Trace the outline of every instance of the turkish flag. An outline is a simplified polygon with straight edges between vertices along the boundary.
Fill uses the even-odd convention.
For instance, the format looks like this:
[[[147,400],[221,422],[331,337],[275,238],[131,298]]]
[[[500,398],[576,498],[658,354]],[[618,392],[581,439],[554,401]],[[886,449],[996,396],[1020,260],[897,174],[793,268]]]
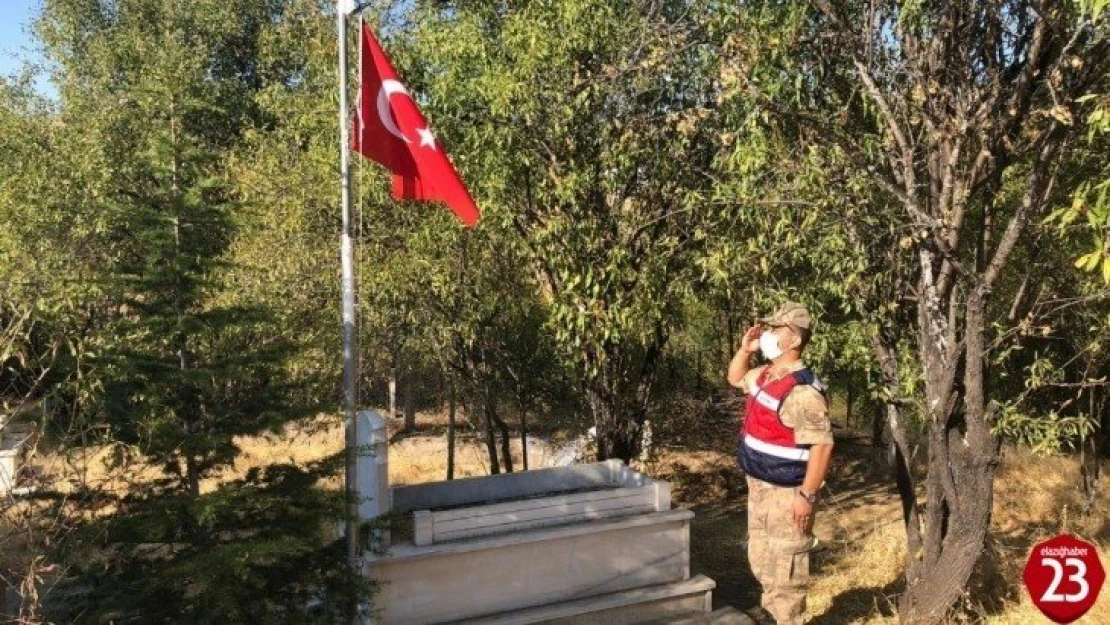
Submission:
[[[393,173],[392,195],[396,199],[443,201],[469,227],[476,225],[480,213],[469,192],[404,85],[400,82],[395,70],[368,27],[363,24],[359,96],[352,140],[354,151],[383,165]]]

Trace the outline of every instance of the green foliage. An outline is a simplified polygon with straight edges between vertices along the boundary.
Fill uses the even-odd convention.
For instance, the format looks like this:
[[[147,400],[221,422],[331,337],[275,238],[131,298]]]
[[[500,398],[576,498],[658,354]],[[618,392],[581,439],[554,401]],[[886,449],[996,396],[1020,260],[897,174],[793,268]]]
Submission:
[[[1088,272],[1100,272],[1104,284],[1110,284],[1110,219],[1110,162],[1104,156],[1110,145],[1110,93],[1103,91],[1082,95],[1076,102],[1086,108],[1087,143],[1076,161],[1080,166],[1082,179],[1073,193],[1071,204],[1053,211],[1045,220],[1045,224],[1054,224],[1062,235],[1076,229],[1089,236],[1092,243],[1086,252],[1075,259],[1075,267]],[[1081,20],[1088,20],[1093,24],[1106,24],[1103,14],[1108,4],[1105,0],[1077,0]]]
[[[294,250],[255,256],[263,216],[241,160],[286,111],[266,108],[314,68],[322,68],[332,47],[320,46],[312,64],[279,44],[282,33],[320,20],[319,11],[305,5],[284,14],[284,2],[185,2],[51,0],[36,28],[55,67],[60,100],[52,106],[37,101],[18,85],[4,85],[0,120],[11,148],[2,159],[6,182],[0,201],[0,255],[5,259],[3,319],[17,340],[4,343],[3,397],[54,395],[62,409],[46,427],[59,454],[102,442],[126,451],[110,458],[109,469],[123,474],[154,465],[164,478],[128,481],[124,492],[86,483],[81,497],[58,505],[62,532],[47,514],[32,521],[59,544],[47,557],[81,576],[73,584],[89,597],[80,619],[95,621],[108,615],[207,622],[297,621],[310,596],[330,618],[364,587],[329,534],[342,514],[342,495],[319,484],[326,474],[279,466],[212,490],[204,483],[221,477],[241,455],[235,437],[282,430],[287,423],[331,405],[318,394],[335,370],[312,359],[319,333],[299,336],[282,324],[320,308],[315,302],[294,309],[280,290],[266,291],[258,276],[279,267],[309,274]],[[325,179],[333,150],[312,174]]]
[[[1031,415],[1008,406],[1000,411],[995,426],[995,431],[1006,440],[1025,446],[1040,455],[1051,455],[1077,449],[1079,442],[1097,430],[1097,421],[1089,415],[1082,414],[1069,416],[1064,416],[1052,410]]]
[[[1076,0],[1076,3],[1079,7],[1082,14],[1092,20],[1097,22],[1102,16],[1103,13],[1110,4],[1107,0]]]
[[[1080,149],[1081,153],[1077,159],[1082,178],[1072,195],[1070,204],[1057,209],[1044,218],[1045,224],[1054,226],[1061,235],[1071,237],[1082,237],[1090,241],[1085,246],[1086,252],[1074,260],[1074,267],[1083,271],[1099,273],[1104,284],[1110,284],[1110,187],[1110,163],[1104,158],[1098,158],[1110,148],[1110,93],[1084,95],[1078,102],[1085,105],[1090,111],[1086,121],[1088,130],[1085,144]]]
[[[264,469],[252,469],[243,479],[230,481],[198,498],[185,496],[129,497],[120,502],[129,512],[85,525],[64,547],[66,557],[75,562],[76,585],[91,584],[95,590],[87,600],[71,607],[67,619],[95,623],[99,615],[140,615],[143,621],[185,621],[197,623],[287,623],[332,622],[343,616],[343,604],[333,597],[366,596],[371,586],[342,564],[344,546],[331,535],[332,526],[321,525],[321,519],[339,519],[343,513],[343,499],[317,488],[321,467],[307,469],[288,465],[272,465]]]
[[[540,281],[539,290],[548,309],[548,329],[561,357],[579,378],[602,441],[599,454],[631,457],[660,353],[677,320],[675,300],[690,287],[694,261],[717,211],[703,193],[712,155],[705,139],[712,129],[710,40],[696,27],[709,9],[699,6],[683,12],[684,3],[641,4],[570,0],[500,8],[498,3],[466,2],[445,10],[431,2],[416,10],[411,35],[398,36],[401,64],[415,69],[405,76],[431,94],[428,108],[464,174],[474,180],[485,213],[482,227],[498,232],[502,249],[515,248]]]

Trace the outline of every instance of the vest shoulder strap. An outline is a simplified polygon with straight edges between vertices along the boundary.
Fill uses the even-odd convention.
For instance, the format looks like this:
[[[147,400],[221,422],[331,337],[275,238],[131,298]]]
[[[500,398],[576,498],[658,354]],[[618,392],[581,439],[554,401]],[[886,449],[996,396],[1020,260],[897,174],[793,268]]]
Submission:
[[[803,368],[793,373],[794,380],[800,385],[807,385],[812,387],[823,395],[827,393],[827,386],[808,368]]]

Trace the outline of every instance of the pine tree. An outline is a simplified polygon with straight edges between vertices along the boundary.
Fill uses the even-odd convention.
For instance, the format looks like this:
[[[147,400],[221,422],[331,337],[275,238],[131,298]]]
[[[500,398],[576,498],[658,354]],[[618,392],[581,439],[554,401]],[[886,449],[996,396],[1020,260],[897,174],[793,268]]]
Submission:
[[[235,437],[274,431],[320,407],[304,389],[318,380],[290,375],[289,365],[297,347],[296,334],[278,324],[266,301],[239,293],[229,252],[247,210],[228,176],[228,156],[243,145],[245,131],[271,123],[256,101],[268,78],[258,71],[260,49],[281,17],[285,2],[150,0],[106,1],[56,0],[47,3],[37,29],[58,69],[61,123],[96,151],[87,158],[82,184],[103,221],[95,245],[112,252],[94,276],[109,303],[107,319],[95,320],[102,346],[94,358],[98,387],[93,402],[101,440],[116,446],[115,471],[154,467],[158,479],[131,479],[123,491],[86,490],[68,504],[87,519],[58,554],[84,598],[70,606],[54,605],[61,618],[96,620],[110,614],[150,621],[222,622],[305,621],[305,605],[318,602],[325,614],[358,585],[331,533],[344,512],[340,494],[320,488],[319,481],[337,471],[331,462],[308,467],[275,464],[228,483],[223,477],[240,454]]]

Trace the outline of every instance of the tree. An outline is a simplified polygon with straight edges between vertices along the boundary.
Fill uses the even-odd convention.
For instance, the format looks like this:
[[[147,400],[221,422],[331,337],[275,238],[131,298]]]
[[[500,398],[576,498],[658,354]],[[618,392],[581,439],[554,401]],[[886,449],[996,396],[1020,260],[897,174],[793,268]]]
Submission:
[[[938,622],[956,604],[982,552],[990,518],[994,469],[998,462],[997,405],[991,379],[992,338],[1013,323],[1005,317],[1012,303],[1000,300],[1027,239],[1030,226],[1079,183],[1061,166],[1083,132],[1074,124],[1086,105],[1079,99],[1106,79],[1098,61],[1108,52],[1105,25],[1076,3],[970,2],[940,4],[866,3],[837,4],[818,1],[807,7],[752,11],[777,23],[778,51],[743,63],[741,77],[768,76],[749,67],[777,69],[779,80],[745,84],[746,91],[799,126],[810,129],[815,140],[829,147],[874,189],[877,207],[893,206],[906,233],[890,251],[897,267],[906,267],[901,301],[912,301],[912,340],[923,383],[922,415],[927,428],[929,457],[924,508],[905,489],[909,554],[906,591],[899,606],[903,621]],[[890,423],[904,441],[904,420]]]
[[[1110,251],[1106,248],[1110,235],[1110,160],[1100,156],[1110,150],[1110,94],[1105,87],[1110,80],[1104,77],[1102,89],[1082,96],[1080,102],[1090,101],[1092,106],[1086,120],[1087,140],[1076,147],[1073,161],[1081,173],[1077,176],[1083,181],[1074,191],[1071,204],[1054,211],[1046,221],[1055,225],[1061,239],[1086,238],[1090,241],[1075,260],[1075,268],[1101,274],[1103,293],[1110,282]],[[1074,378],[1065,383],[1079,384],[1079,390],[1068,403],[1080,402],[1086,394],[1088,416],[1095,428],[1087,435],[1082,445],[1083,463],[1083,489],[1087,497],[1088,511],[1097,493],[1100,474],[1100,457],[1105,454],[1110,419],[1105,409],[1106,395],[1105,391],[1106,377],[1105,364],[1094,366],[1096,362],[1102,363],[1101,341],[1095,339],[1079,347],[1084,356],[1086,378],[1076,382]],[[1106,4],[1098,2],[1081,2],[1082,9],[1089,11],[1092,21],[1105,20]],[[1104,330],[1106,325],[1095,309],[1089,316],[1079,313],[1088,326]],[[1100,293],[1085,288],[1080,301],[1098,302]]]
[[[559,352],[578,379],[597,430],[599,458],[635,456],[663,350],[678,321],[678,302],[696,270],[694,263],[716,208],[703,197],[713,152],[705,140],[712,126],[709,37],[699,24],[707,8],[682,2],[599,2],[591,0],[562,0],[508,7],[492,2],[423,3],[414,13],[410,58],[421,60],[407,75],[427,85],[431,110],[465,176],[482,181],[477,190],[486,225],[516,234],[500,243],[521,249],[550,309],[549,325]]]
[[[79,279],[86,299],[74,307],[88,323],[70,344],[79,344],[69,375],[85,380],[79,406],[63,415],[96,426],[97,438],[61,438],[61,450],[106,443],[113,447],[115,470],[153,466],[161,473],[154,481],[128,480],[122,493],[96,484],[80,484],[76,498],[47,491],[41,506],[79,524],[78,533],[51,553],[90,594],[80,618],[117,614],[196,620],[303,619],[296,616],[313,596],[324,596],[324,610],[338,606],[357,578],[328,534],[342,510],[342,498],[318,485],[335,467],[272,466],[224,484],[210,485],[239,455],[235,437],[275,430],[321,405],[305,391],[315,375],[298,375],[291,352],[297,341],[279,326],[265,299],[239,289],[252,271],[228,263],[237,260],[239,226],[250,224],[249,193],[231,183],[231,154],[242,147],[248,128],[264,131],[276,121],[259,105],[269,80],[288,87],[306,72],[293,53],[283,66],[263,54],[278,30],[318,12],[285,10],[282,2],[183,2],[54,0],[47,5],[36,27],[57,70],[60,102],[47,120],[65,131],[23,147],[39,163],[72,161],[56,181],[36,167],[16,177],[26,195],[8,199],[20,234],[4,252],[41,244],[65,271],[56,276],[37,267],[28,276],[49,286]],[[54,224],[61,236],[49,240],[31,236],[33,219]]]

